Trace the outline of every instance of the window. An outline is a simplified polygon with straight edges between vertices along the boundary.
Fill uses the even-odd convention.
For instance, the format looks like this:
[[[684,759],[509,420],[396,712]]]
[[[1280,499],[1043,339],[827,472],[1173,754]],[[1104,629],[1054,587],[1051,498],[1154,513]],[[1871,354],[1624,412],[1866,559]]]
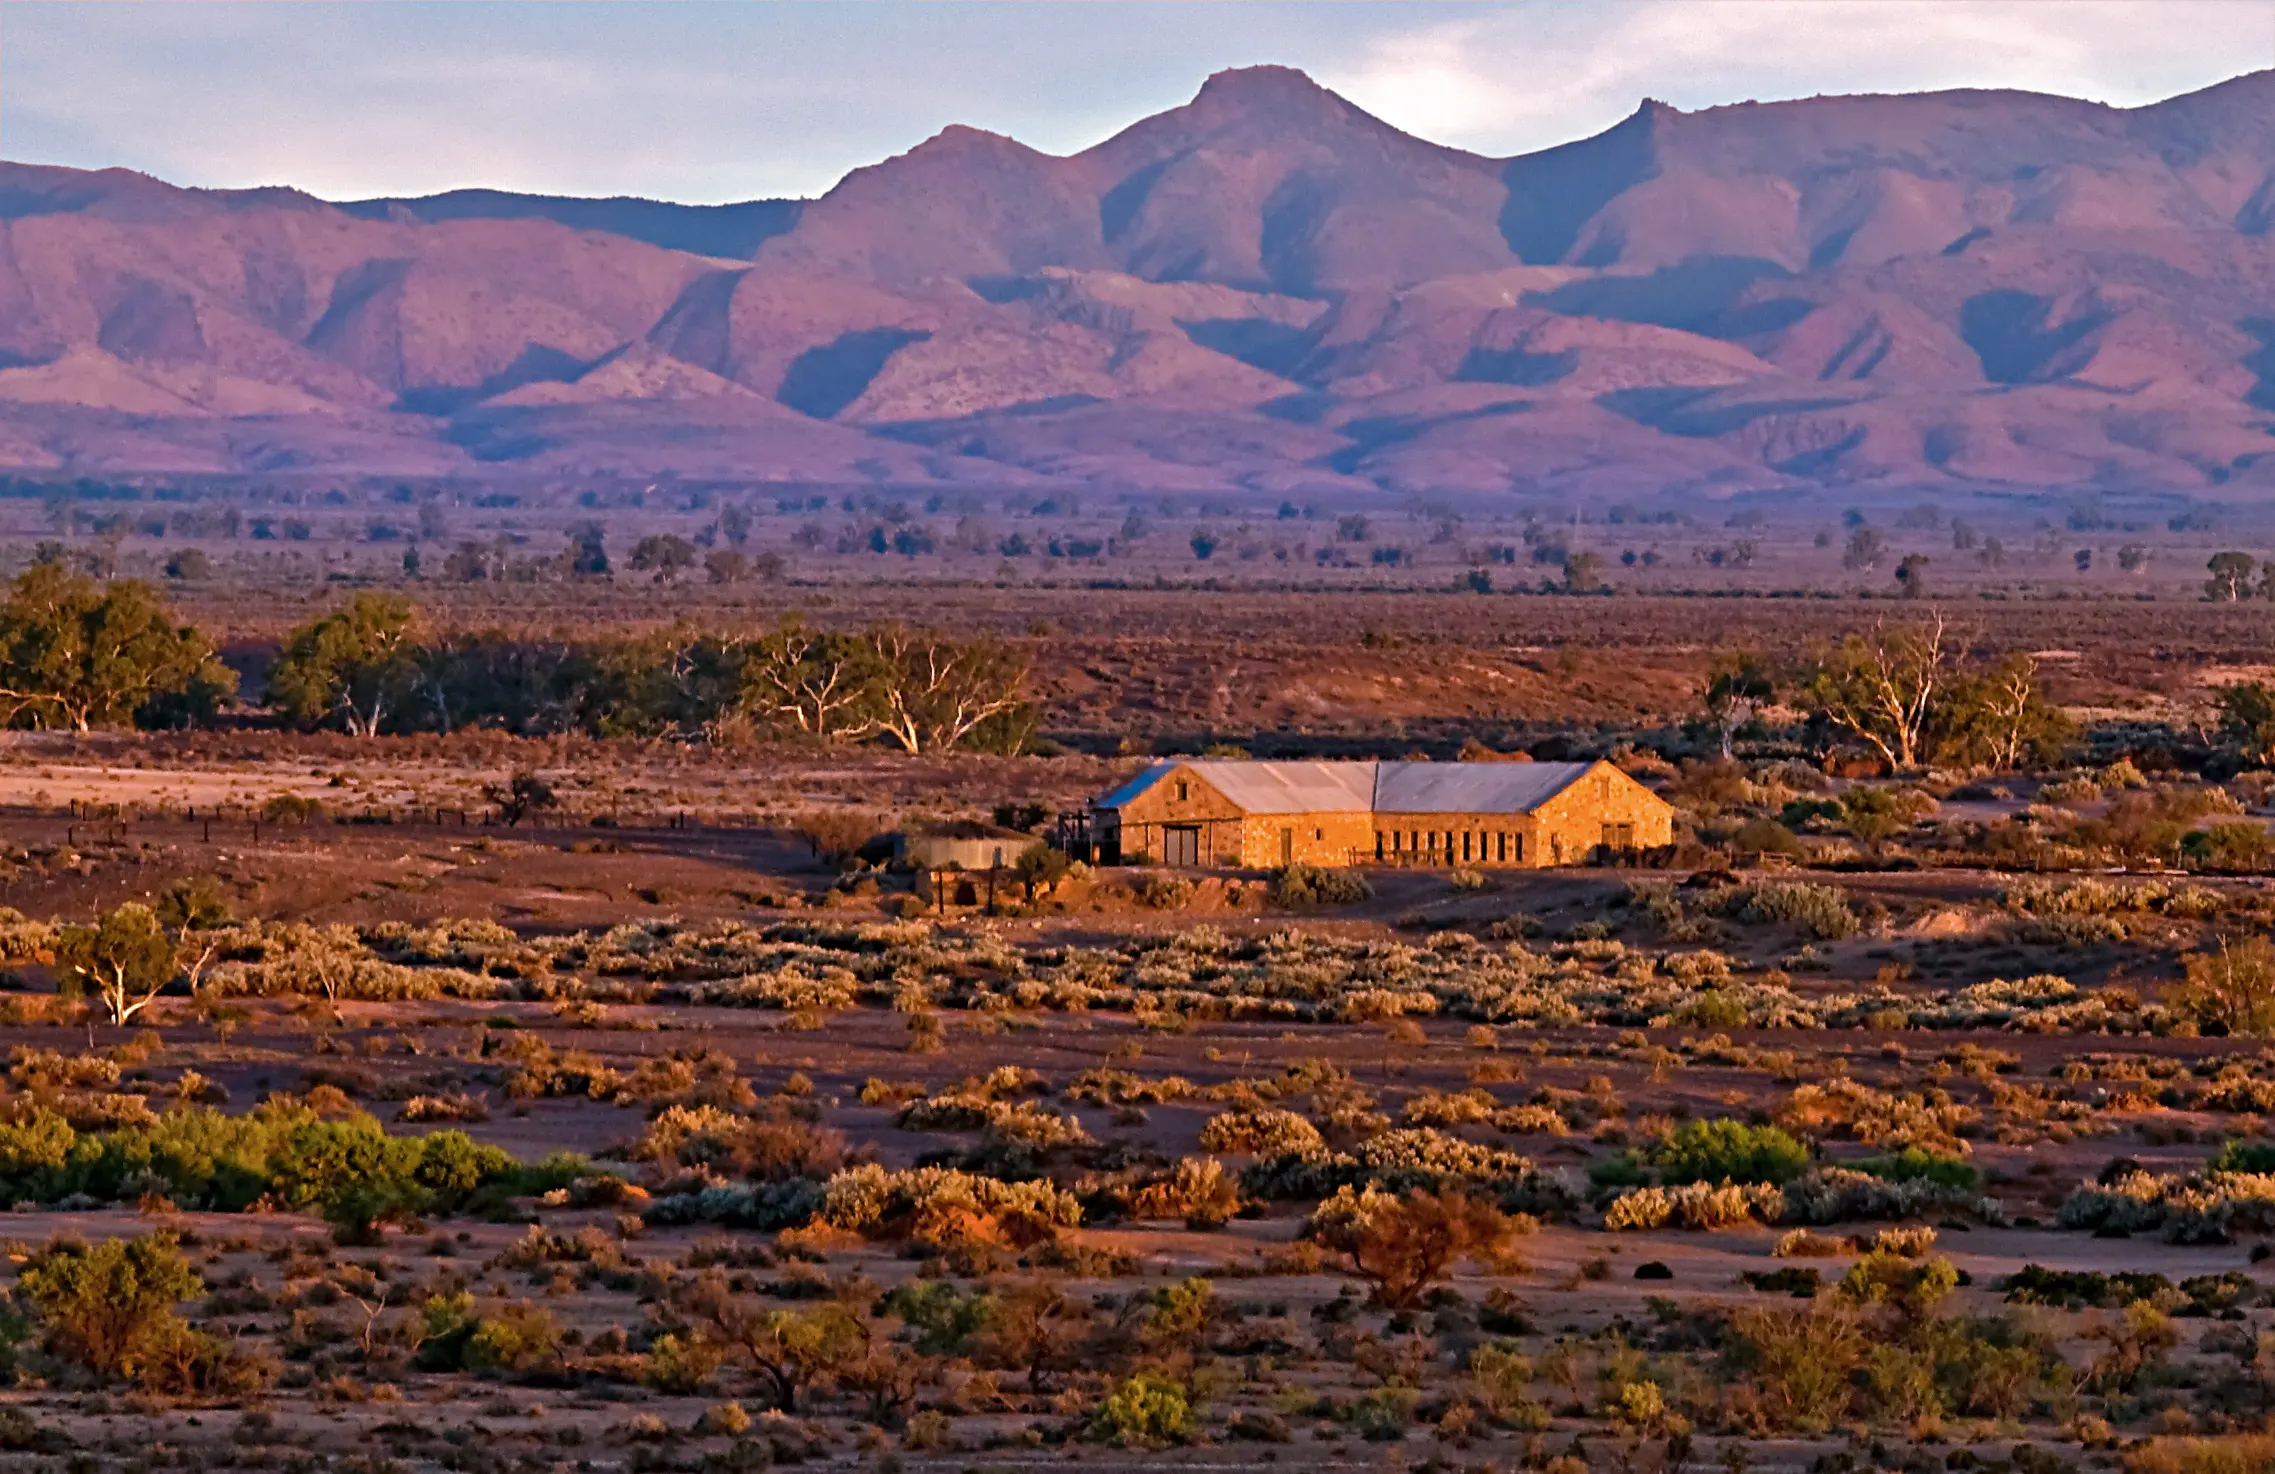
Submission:
[[[1315,829],[1315,841],[1324,841],[1324,830],[1322,826]]]
[[[1524,835],[1520,832],[1514,836],[1514,862],[1520,864],[1524,863]]]
[[[1375,857],[1378,862],[1385,858],[1384,837],[1382,833],[1378,831],[1375,836]]]
[[[1189,801],[1189,782],[1181,780],[1176,783],[1176,798],[1181,803]]]
[[[1465,863],[1471,859],[1471,833],[1464,830],[1461,835],[1461,851],[1462,859]]]
[[[1509,850],[1509,834],[1504,831],[1497,834],[1497,860],[1501,863],[1507,863],[1510,857]]]
[[[1635,849],[1634,826],[1631,822],[1618,823],[1606,822],[1603,826],[1603,847],[1618,853],[1627,853]]]

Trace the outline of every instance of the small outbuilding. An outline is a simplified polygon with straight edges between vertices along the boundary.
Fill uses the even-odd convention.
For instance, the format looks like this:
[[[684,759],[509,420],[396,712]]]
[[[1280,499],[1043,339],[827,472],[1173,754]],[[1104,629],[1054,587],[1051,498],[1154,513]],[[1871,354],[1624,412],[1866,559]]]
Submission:
[[[1161,761],[1090,805],[1090,831],[1101,862],[1263,869],[1297,863],[1338,867],[1367,864],[1427,867],[1536,868],[1633,855],[1673,843],[1673,809],[1653,792],[1609,762],[1434,763],[1405,761],[1239,761],[1195,759]]]
[[[951,821],[943,823],[909,827],[895,836],[894,859],[922,871],[955,869],[977,871],[1007,868],[1017,863],[1020,855],[1040,842],[1033,834],[974,821]]]

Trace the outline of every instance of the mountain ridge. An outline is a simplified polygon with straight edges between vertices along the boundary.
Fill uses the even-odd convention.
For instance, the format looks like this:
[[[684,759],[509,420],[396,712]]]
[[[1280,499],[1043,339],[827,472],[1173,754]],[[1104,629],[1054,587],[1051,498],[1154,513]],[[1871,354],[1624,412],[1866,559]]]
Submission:
[[[1610,496],[1950,486],[2250,495],[2275,488],[2275,71],[2134,108],[1997,89],[1738,103],[1685,112],[1651,101],[1595,136],[1503,160],[1411,137],[1292,68],[1220,71],[1188,101],[1063,156],[957,123],[809,199],[700,206],[467,189],[418,198],[325,202],[295,189],[187,190],[129,171],[0,163],[0,455],[38,472],[543,475],[662,472],[750,479],[1235,490],[1272,496],[1353,491]],[[1182,450],[1158,432],[1181,415],[1203,430]]]

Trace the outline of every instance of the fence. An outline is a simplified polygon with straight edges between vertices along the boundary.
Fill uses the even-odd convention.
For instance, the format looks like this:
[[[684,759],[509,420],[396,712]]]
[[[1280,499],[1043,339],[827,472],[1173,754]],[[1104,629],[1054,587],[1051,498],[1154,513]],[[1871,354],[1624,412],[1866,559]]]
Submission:
[[[371,828],[446,833],[481,831],[513,833],[702,832],[769,833],[784,827],[776,818],[745,811],[697,812],[685,810],[580,814],[543,810],[510,823],[499,809],[424,805],[364,805],[349,809],[321,809],[304,815],[280,812],[268,804],[96,803],[74,800],[61,809],[22,804],[0,805],[0,822],[62,825],[66,844],[123,843],[138,832],[180,839],[186,829],[200,842],[249,837],[254,841],[337,828]]]

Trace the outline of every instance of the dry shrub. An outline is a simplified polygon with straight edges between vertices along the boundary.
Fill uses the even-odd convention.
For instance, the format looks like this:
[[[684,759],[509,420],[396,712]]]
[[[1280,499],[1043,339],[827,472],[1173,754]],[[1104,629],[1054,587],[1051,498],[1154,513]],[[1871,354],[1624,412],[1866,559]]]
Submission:
[[[1060,1230],[1078,1225],[1082,1215],[1076,1197],[1046,1181],[1010,1183],[949,1168],[931,1167],[895,1172],[868,1163],[835,1173],[825,1186],[820,1219],[830,1226],[877,1239],[906,1239],[923,1246],[1000,1242],[1022,1247],[1054,1239]]]
[[[1130,1215],[1140,1219],[1182,1219],[1190,1229],[1211,1229],[1222,1226],[1239,1208],[1240,1196],[1237,1180],[1215,1157],[1187,1157],[1180,1160],[1168,1176],[1142,1186],[1131,1196]]]
[[[626,1154],[633,1160],[679,1167],[703,1168],[722,1175],[767,1182],[825,1179],[845,1165],[849,1155],[846,1138],[839,1132],[782,1114],[766,1119],[738,1114],[709,1105],[674,1106],[657,1114]]]
[[[817,859],[830,865],[843,865],[857,856],[865,845],[884,829],[884,822],[877,814],[855,809],[812,810],[799,815],[792,823],[793,832],[805,841]]]
[[[1821,1234],[1805,1228],[1796,1228],[1780,1236],[1771,1250],[1774,1258],[1824,1258],[1843,1257],[1857,1252],[1857,1242],[1849,1236]]]
[[[1321,1244],[1346,1255],[1354,1272],[1373,1283],[1376,1302],[1394,1309],[1413,1306],[1453,1263],[1464,1258],[1494,1260],[1504,1253],[1515,1230],[1511,1220],[1494,1206],[1455,1187],[1433,1193],[1416,1190],[1400,1197],[1371,1188],[1358,1193],[1347,1187],[1319,1206],[1305,1232]]]
[[[7,1074],[9,1084],[18,1089],[36,1092],[71,1090],[107,1090],[117,1085],[121,1072],[118,1062],[107,1057],[88,1055],[66,1055],[53,1051],[18,1045],[11,1053]]]
[[[1477,1089],[1456,1093],[1424,1089],[1416,1091],[1407,1101],[1402,1113],[1403,1123],[1409,1126],[1452,1126],[1482,1123],[1494,1118],[1498,1103],[1488,1091]]]
[[[1691,1230],[1715,1230],[1777,1220],[1785,1214],[1785,1196],[1776,1186],[1692,1183],[1671,1188],[1645,1187],[1631,1190],[1614,1199],[1605,1212],[1604,1226],[1608,1230],[1651,1230],[1671,1225]]]
[[[1493,1127],[1508,1134],[1541,1134],[1561,1137],[1571,1135],[1571,1128],[1562,1112],[1555,1106],[1539,1103],[1527,1103],[1506,1107],[1496,1112],[1492,1118]]]
[[[1856,1374],[1872,1354],[1872,1341],[1854,1312],[1835,1302],[1820,1298],[1805,1309],[1743,1307],[1732,1314],[1724,1359],[1728,1416],[1733,1424],[1756,1433],[1821,1430],[1846,1416],[1856,1395]]]
[[[1922,1259],[1937,1242],[1937,1232],[1934,1227],[1923,1224],[1907,1224],[1883,1228],[1875,1234],[1870,1247],[1872,1252],[1889,1254],[1908,1259]]]
[[[1922,1094],[1881,1092],[1854,1080],[1799,1085],[1777,1112],[1778,1124],[1800,1136],[1845,1136],[1869,1145],[1897,1148],[1914,1147],[1962,1157],[1969,1151],[1960,1136],[1981,1121],[1979,1110],[1954,1101],[1946,1091],[1935,1090]]]
[[[1226,1112],[1206,1122],[1198,1139],[1201,1150],[1213,1153],[1250,1154],[1262,1157],[1308,1157],[1325,1150],[1325,1142],[1318,1129],[1305,1117],[1285,1109],[1269,1108],[1261,1110]]]
[[[400,1119],[405,1123],[450,1122],[480,1122],[489,1120],[490,1108],[486,1097],[471,1092],[444,1096],[422,1095],[410,1097],[402,1107]]]
[[[1179,910],[1191,902],[1197,890],[1193,882],[1179,875],[1161,873],[1144,876],[1134,884],[1132,894],[1137,903],[1150,909],[1163,910]]]
[[[2140,1443],[2125,1451],[2123,1467],[2127,1474],[2258,1474],[2275,1467],[2275,1433],[2241,1433],[2209,1438],[2160,1438]]]

